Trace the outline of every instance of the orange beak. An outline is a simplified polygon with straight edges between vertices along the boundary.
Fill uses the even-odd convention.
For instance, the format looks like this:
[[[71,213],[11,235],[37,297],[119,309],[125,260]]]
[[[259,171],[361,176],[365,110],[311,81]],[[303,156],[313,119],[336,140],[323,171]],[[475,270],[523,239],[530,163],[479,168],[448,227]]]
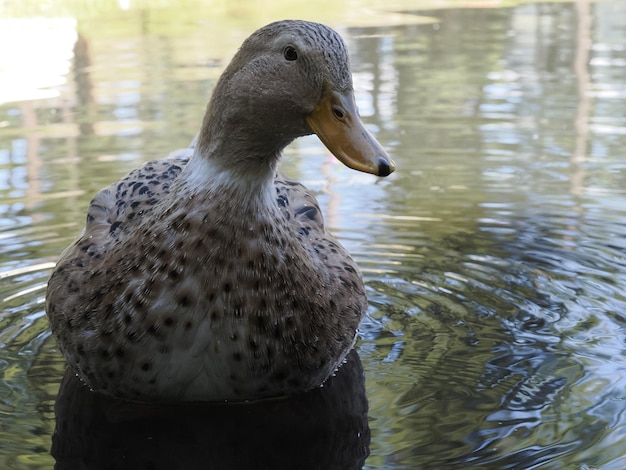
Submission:
[[[379,176],[387,176],[395,170],[395,164],[375,138],[365,128],[357,113],[353,91],[342,92],[330,90],[325,92],[313,111],[307,118],[308,125],[335,157],[350,168]]]

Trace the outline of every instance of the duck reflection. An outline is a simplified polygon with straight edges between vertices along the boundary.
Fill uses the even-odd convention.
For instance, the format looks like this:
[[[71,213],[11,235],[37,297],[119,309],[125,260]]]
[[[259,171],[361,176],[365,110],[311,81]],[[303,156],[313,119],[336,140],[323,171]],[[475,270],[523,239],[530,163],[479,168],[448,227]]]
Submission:
[[[355,351],[351,351],[346,362],[324,387],[292,398],[248,404],[213,404],[149,405],[124,402],[89,390],[75,375],[71,369],[67,368],[56,402],[56,428],[52,440],[52,454],[56,461],[55,469],[193,469],[197,468],[240,469],[357,469],[362,467],[369,452],[370,434],[367,419],[368,404],[365,394],[365,382],[361,362]]]

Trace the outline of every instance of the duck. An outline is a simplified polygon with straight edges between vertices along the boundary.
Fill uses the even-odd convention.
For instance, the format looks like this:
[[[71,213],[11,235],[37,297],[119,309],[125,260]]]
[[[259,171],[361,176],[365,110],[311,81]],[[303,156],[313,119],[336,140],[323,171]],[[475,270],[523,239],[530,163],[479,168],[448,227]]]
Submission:
[[[357,112],[347,48],[341,36],[327,25],[301,20],[281,20],[258,29],[245,40],[219,78],[211,94],[197,137],[187,149],[173,152],[164,159],[149,162],[97,193],[88,206],[85,227],[75,241],[62,253],[48,281],[45,307],[51,330],[68,365],[91,390],[134,402],[244,402],[296,395],[321,386],[340,366],[353,346],[368,304],[362,276],[351,255],[327,229],[316,197],[302,185],[277,171],[284,147],[301,136],[315,134],[339,161],[355,170],[383,177],[393,173],[396,164],[363,124]]]

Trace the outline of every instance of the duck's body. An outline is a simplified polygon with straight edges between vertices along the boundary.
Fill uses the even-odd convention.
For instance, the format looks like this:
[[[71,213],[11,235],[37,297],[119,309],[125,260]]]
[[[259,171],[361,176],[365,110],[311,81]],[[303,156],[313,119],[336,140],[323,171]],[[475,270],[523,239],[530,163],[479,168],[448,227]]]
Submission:
[[[320,112],[342,122],[352,110],[335,96],[353,96],[344,45],[332,29],[312,23],[288,21],[265,26],[246,41],[216,86],[195,148],[167,160],[151,162],[98,194],[90,204],[85,232],[64,252],[50,280],[46,306],[54,335],[71,365],[91,387],[127,399],[153,401],[249,400],[291,394],[318,386],[338,367],[353,343],[356,331],[368,303],[358,268],[343,247],[326,231],[315,198],[301,185],[275,174],[280,152],[293,138],[315,131],[337,156],[355,168],[385,175],[393,170],[393,164],[354,116],[347,127],[358,137],[344,140],[332,134],[335,125],[320,121],[319,107],[329,92],[336,99]],[[255,93],[241,93],[254,78]],[[296,91],[288,81],[305,81]]]

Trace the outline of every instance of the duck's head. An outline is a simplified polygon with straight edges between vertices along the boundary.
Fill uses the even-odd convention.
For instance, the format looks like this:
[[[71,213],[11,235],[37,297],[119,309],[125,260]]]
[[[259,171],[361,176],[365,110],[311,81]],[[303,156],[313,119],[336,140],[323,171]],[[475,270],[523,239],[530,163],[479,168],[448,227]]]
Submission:
[[[321,24],[302,21],[286,20],[270,24],[254,32],[243,44],[219,80],[209,104],[198,143],[201,154],[229,153],[229,160],[235,154],[240,155],[239,162],[249,166],[261,161],[276,160],[284,147],[299,136],[315,133],[331,152],[348,167],[380,176],[386,176],[395,170],[395,164],[376,140],[365,128],[357,113],[346,46],[340,36],[333,30]],[[224,144],[236,148],[224,153]],[[229,161],[234,167],[238,162]]]

